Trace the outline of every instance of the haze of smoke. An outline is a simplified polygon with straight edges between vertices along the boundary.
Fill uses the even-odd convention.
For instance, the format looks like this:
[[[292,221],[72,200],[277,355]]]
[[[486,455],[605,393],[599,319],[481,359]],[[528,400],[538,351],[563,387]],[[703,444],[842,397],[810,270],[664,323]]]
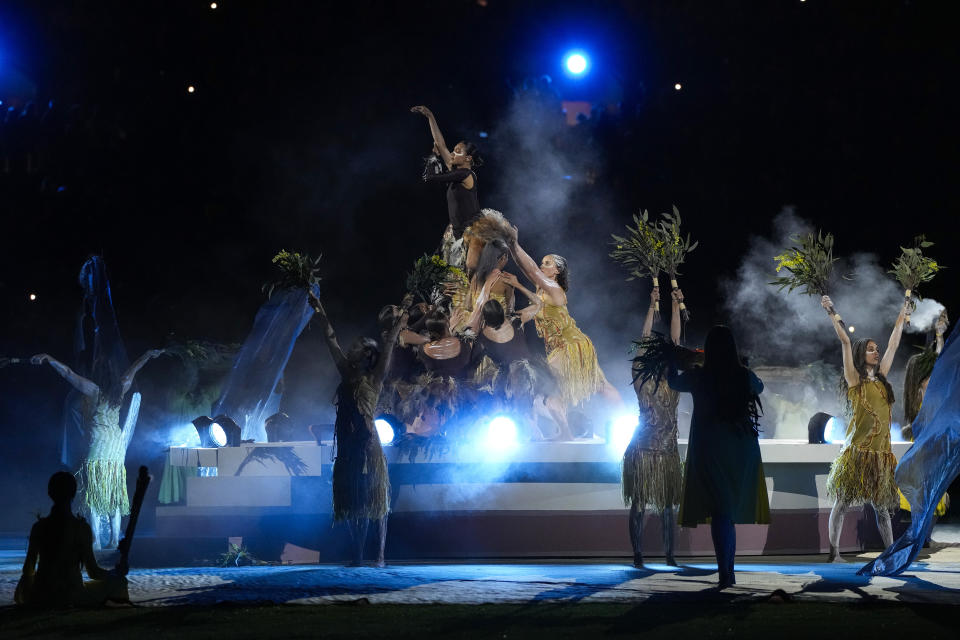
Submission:
[[[905,331],[912,333],[926,333],[932,329],[941,312],[945,309],[944,305],[931,298],[923,298],[917,305],[911,316],[911,323],[905,327]]]
[[[578,324],[594,343],[608,379],[624,394],[631,394],[627,349],[640,330],[642,318],[635,317],[637,306],[624,291],[641,295],[638,285],[624,283],[624,275],[608,256],[609,234],[622,227],[626,216],[621,216],[599,183],[594,187],[588,183],[588,173],[602,174],[603,163],[583,130],[569,129],[557,102],[531,91],[518,93],[491,135],[491,162],[485,171],[495,172],[496,189],[488,194],[481,193],[482,205],[500,210],[520,228],[520,243],[537,262],[546,253],[560,254],[568,260],[571,276],[568,308]]]
[[[722,283],[731,322],[751,356],[768,364],[789,365],[816,361],[839,362],[840,352],[838,341],[830,322],[816,297],[802,295],[799,290],[789,293],[769,284],[776,276],[774,257],[793,244],[791,236],[815,230],[812,224],[796,215],[788,206],[773,219],[773,233],[768,237],[755,237],[737,272],[736,278]],[[848,327],[855,328],[852,338],[871,337],[884,346],[903,301],[903,292],[874,254],[858,253],[844,259],[844,240],[841,236],[835,243],[835,254],[842,257],[834,264],[834,274],[829,294]]]

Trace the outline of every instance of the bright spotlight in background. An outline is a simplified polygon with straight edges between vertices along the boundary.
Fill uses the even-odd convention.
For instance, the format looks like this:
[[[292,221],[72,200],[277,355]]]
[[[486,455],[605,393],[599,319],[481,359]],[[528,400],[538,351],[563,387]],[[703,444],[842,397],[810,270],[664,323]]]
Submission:
[[[832,444],[843,444],[846,438],[846,425],[842,419],[835,416],[829,419],[826,424],[824,430],[824,442]]]
[[[37,299],[37,295],[33,293],[29,294],[29,300],[32,301],[36,301]]]
[[[192,94],[193,93],[195,92],[195,88],[193,85],[189,85],[187,88],[187,92]]]
[[[682,89],[682,84],[680,83],[676,83],[674,86],[675,90],[679,91],[680,90]]]
[[[855,327],[852,325],[848,327],[848,331],[851,333],[853,333],[855,331]]]
[[[564,58],[564,67],[568,73],[574,76],[581,76],[587,72],[589,68],[589,61],[586,54],[580,51],[571,51],[566,54]]]
[[[518,436],[518,432],[516,424],[512,419],[506,416],[497,416],[490,421],[487,428],[486,441],[487,448],[498,450],[506,450],[512,448],[517,444]]]
[[[209,430],[210,436],[214,443],[218,447],[224,447],[227,443],[227,436],[222,426],[218,423],[214,422],[210,426]]]
[[[388,444],[392,443],[395,437],[395,433],[391,423],[382,418],[377,418],[374,422],[381,444]]]
[[[614,419],[610,427],[609,446],[612,454],[617,458],[622,457],[634,434],[639,425],[639,418],[637,414],[625,414]]]

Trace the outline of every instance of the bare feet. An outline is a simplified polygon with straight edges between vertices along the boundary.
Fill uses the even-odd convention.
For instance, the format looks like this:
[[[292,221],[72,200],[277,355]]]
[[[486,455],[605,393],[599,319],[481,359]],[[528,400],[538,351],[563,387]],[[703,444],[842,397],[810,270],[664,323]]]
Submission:
[[[839,550],[835,547],[831,546],[828,558],[828,563],[847,563],[841,556]]]
[[[633,566],[636,568],[641,569],[645,568],[644,565],[642,554],[634,554],[633,562]]]
[[[376,568],[384,568],[387,566],[385,560],[381,559],[374,562],[372,566]]]

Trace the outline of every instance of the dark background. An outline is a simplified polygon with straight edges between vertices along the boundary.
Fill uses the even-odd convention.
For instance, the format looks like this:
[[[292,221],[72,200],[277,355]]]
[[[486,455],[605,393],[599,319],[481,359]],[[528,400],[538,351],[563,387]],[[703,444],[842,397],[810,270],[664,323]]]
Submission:
[[[545,252],[574,253],[571,312],[600,345],[601,360],[638,334],[648,288],[628,282],[606,256],[606,241],[641,207],[657,213],[676,203],[701,246],[691,257],[683,287],[694,311],[693,342],[712,322],[726,319],[719,281],[733,277],[753,234],[769,234],[771,218],[786,205],[837,235],[839,252],[873,251],[885,265],[918,232],[938,242],[936,256],[953,267],[957,198],[957,39],[948,3],[787,1],[543,2],[468,1],[243,3],[223,0],[213,12],[207,2],[5,2],[0,8],[0,93],[8,112],[1,144],[13,162],[0,176],[0,355],[23,356],[43,351],[68,360],[80,295],[75,276],[87,255],[101,253],[110,267],[114,302],[131,358],[175,338],[241,343],[263,298],[260,287],[272,277],[271,257],[281,248],[321,254],[327,309],[345,338],[372,332],[378,307],[402,297],[403,275],[418,256],[435,248],[447,216],[443,193],[420,182],[420,160],[431,149],[426,123],[407,109],[416,103],[431,106],[451,146],[462,137],[480,142],[488,163],[479,173],[481,204],[501,210],[521,227],[521,241],[536,259]],[[1,481],[11,508],[0,529],[19,529],[45,501],[38,481],[54,470],[64,383],[49,368],[8,367],[0,371]],[[616,106],[575,127],[559,127],[538,156],[536,145],[520,152],[504,123],[524,84],[548,74],[555,97]],[[302,423],[330,419],[333,371],[316,331],[307,330],[290,360],[286,408]],[[516,190],[543,183],[535,168],[560,148],[573,175],[562,215],[510,208]],[[575,45],[591,53],[592,72],[585,80],[572,81],[560,70],[562,52]],[[925,288],[926,294],[957,310],[955,275],[951,269]],[[620,301],[599,326],[589,290]],[[27,172],[20,153],[37,149],[39,167]],[[625,365],[609,363],[610,379],[628,383]]]

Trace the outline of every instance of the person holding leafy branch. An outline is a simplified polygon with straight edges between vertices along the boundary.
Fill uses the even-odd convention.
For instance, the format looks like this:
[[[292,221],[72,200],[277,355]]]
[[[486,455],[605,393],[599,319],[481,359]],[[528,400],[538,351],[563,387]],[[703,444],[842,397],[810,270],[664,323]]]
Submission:
[[[878,527],[885,546],[889,547],[893,542],[890,512],[898,507],[899,497],[894,475],[897,461],[891,450],[890,430],[894,392],[886,377],[890,370],[899,344],[910,301],[905,299],[882,357],[877,343],[868,337],[852,343],[842,325],[829,296],[823,295],[820,302],[830,316],[842,348],[843,370],[842,384],[846,389],[848,422],[844,447],[833,463],[827,479],[827,491],[835,500],[829,519],[830,562],[842,562],[839,550],[844,515],[850,505],[870,502],[875,510]]]
[[[662,538],[667,565],[676,566],[674,555],[674,529],[676,522],[675,507],[680,501],[682,485],[682,472],[677,440],[678,435],[677,412],[679,393],[672,390],[660,376],[653,379],[644,377],[639,361],[634,363],[634,387],[639,404],[641,421],[624,453],[622,468],[622,487],[624,502],[630,507],[629,532],[633,553],[633,566],[643,568],[642,543],[642,529],[646,506],[651,504],[662,519]],[[682,292],[675,288],[672,292],[670,335],[671,344],[679,345],[681,334],[681,316]],[[651,303],[646,315],[639,348],[643,349],[644,341],[651,338],[656,303],[659,299],[659,289],[652,289],[650,296]]]

